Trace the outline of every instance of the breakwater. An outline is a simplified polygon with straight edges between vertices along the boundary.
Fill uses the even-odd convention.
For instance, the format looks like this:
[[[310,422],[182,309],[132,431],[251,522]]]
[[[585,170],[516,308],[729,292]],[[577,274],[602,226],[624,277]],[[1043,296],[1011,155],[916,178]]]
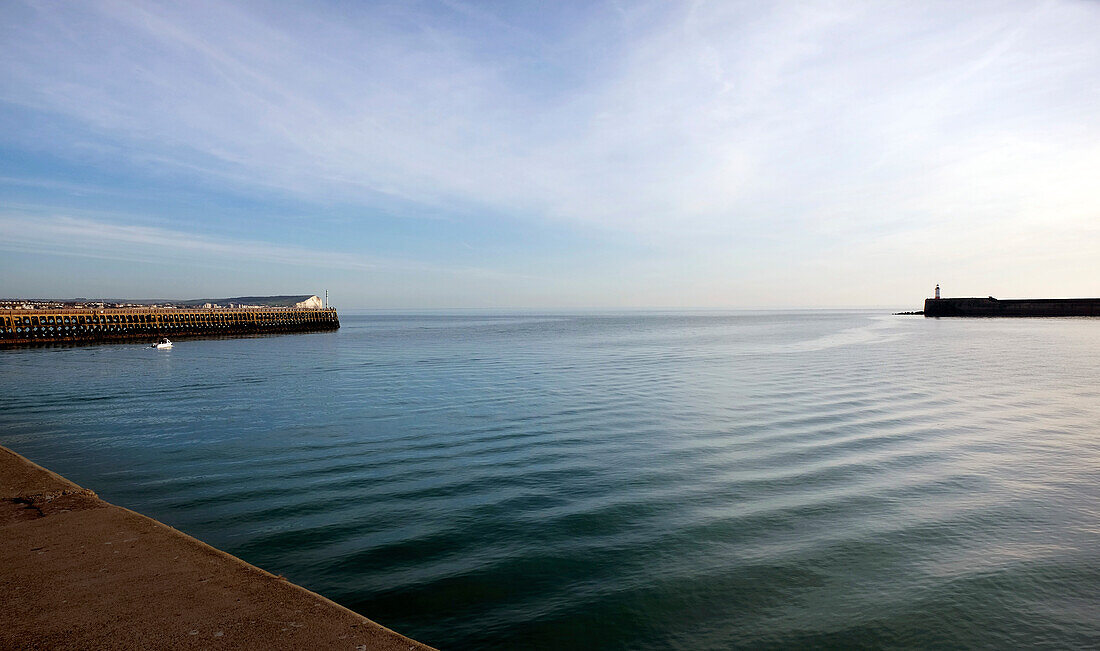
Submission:
[[[1100,316],[1100,298],[1038,299],[1011,299],[1003,300],[992,297],[978,298],[929,298],[925,300],[924,313],[925,317],[1056,317],[1079,316]]]
[[[0,449],[0,602],[6,617],[0,631],[0,649],[82,648],[87,649],[362,649],[427,651],[431,649],[308,590],[203,543],[161,523],[98,498],[95,494],[5,448]]]
[[[258,308],[202,308],[190,309],[168,308],[128,308],[102,309],[78,308],[74,309],[18,309],[0,310],[0,348],[23,345],[54,343],[99,343],[140,340],[152,341],[160,337],[211,336],[233,336],[255,334],[305,332],[337,329],[341,326],[335,309]]]

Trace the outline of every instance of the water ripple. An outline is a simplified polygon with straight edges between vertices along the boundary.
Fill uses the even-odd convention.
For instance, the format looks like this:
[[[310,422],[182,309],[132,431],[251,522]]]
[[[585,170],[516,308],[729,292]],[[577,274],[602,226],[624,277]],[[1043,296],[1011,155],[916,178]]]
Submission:
[[[133,345],[6,351],[0,357],[0,441],[129,508],[137,509],[344,603],[395,629],[443,648],[688,648],[858,646],[1085,648],[1100,639],[1100,341],[1098,320],[936,320],[829,311],[554,315],[348,315],[340,332],[306,336],[188,341],[167,357]]]

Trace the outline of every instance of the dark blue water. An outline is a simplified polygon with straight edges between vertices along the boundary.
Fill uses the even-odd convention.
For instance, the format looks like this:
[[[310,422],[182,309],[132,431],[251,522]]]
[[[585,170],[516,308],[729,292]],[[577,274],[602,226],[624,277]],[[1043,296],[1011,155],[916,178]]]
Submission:
[[[536,315],[344,315],[339,333],[181,342],[169,353],[132,345],[0,351],[0,442],[129,508],[145,513],[340,602],[404,634],[443,648],[703,648],[803,646],[1100,647],[1100,319],[938,320],[859,312],[741,313]]]

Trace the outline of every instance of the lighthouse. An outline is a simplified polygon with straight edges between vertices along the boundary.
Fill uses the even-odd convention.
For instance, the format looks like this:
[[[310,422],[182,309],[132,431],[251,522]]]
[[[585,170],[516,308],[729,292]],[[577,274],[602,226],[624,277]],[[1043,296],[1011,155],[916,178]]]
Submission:
[[[940,299],[940,286],[938,283],[935,288],[935,299]]]

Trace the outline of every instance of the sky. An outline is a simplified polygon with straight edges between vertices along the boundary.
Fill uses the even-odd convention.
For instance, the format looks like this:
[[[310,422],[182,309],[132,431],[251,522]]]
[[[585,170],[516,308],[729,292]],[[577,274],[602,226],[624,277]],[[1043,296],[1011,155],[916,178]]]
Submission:
[[[330,292],[334,305],[346,308],[743,308],[895,306],[917,308],[939,282],[947,296],[1050,297],[1100,294],[1100,3],[1068,0],[973,2],[748,1],[475,2],[463,0],[368,2],[30,2],[7,0],[0,4],[0,297],[194,298]]]

